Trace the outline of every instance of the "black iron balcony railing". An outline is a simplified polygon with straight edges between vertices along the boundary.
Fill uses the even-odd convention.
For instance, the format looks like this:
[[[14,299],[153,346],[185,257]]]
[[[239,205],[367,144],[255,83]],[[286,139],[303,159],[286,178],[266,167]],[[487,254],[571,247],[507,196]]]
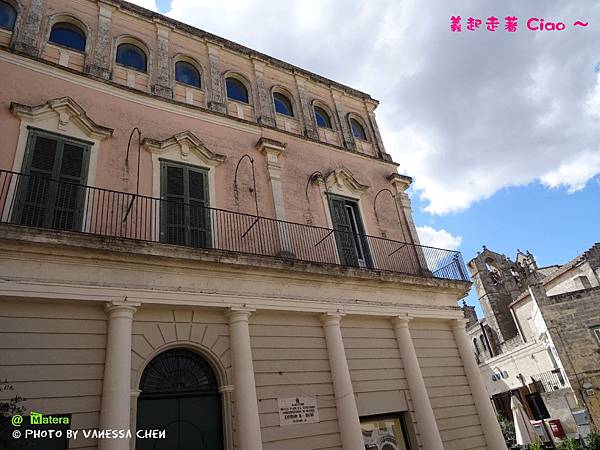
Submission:
[[[468,281],[466,270],[459,252],[395,241],[388,239],[283,221],[208,207],[200,202],[183,203],[82,185],[48,178],[0,170],[0,221],[11,224],[162,243],[326,264],[409,274],[434,278]]]

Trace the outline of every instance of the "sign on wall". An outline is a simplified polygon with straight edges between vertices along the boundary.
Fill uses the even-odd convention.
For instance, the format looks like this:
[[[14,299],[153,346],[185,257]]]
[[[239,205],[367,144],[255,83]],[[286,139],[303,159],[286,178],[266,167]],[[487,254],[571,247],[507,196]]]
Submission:
[[[280,422],[280,426],[284,426],[291,425],[309,423],[318,423],[319,421],[317,402],[315,397],[300,397],[296,398],[279,398],[278,403]]]

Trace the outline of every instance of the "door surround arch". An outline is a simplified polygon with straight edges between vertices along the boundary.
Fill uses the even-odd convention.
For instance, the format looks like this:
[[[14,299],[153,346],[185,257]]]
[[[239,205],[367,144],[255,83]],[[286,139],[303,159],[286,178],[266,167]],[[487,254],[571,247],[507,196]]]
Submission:
[[[194,342],[179,341],[177,342],[170,342],[156,348],[144,358],[143,363],[137,368],[131,370],[138,372],[132,377],[133,387],[131,393],[131,425],[132,429],[137,427],[137,419],[138,399],[141,393],[140,386],[144,372],[151,362],[160,354],[170,350],[181,349],[193,351],[206,361],[214,373],[221,399],[222,428],[223,436],[223,448],[226,450],[233,450],[233,424],[232,419],[233,415],[232,402],[232,398],[234,387],[231,383],[231,372],[223,364],[219,356],[214,353],[209,349]],[[135,448],[135,439],[131,439],[133,444],[132,448]],[[131,431],[135,434],[135,430]]]

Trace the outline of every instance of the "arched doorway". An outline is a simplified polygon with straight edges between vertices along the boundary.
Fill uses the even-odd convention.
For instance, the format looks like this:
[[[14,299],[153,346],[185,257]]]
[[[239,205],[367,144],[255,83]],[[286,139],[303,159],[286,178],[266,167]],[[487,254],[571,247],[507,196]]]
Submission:
[[[143,371],[140,384],[141,393],[138,399],[137,420],[137,430],[166,430],[166,439],[136,439],[136,450],[223,450],[223,442],[221,400],[215,375],[207,361],[194,351],[179,348],[165,351],[156,356]]]

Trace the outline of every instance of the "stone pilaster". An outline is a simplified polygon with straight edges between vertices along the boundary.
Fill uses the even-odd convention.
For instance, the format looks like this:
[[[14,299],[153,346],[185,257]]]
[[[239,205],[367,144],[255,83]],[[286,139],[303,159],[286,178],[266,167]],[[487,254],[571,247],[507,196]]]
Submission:
[[[473,351],[465,330],[465,319],[458,319],[451,322],[451,326],[465,372],[466,376],[484,434],[488,449],[499,450],[506,450],[506,445],[490,399],[477,364],[474,357]]]
[[[339,131],[341,129],[343,143],[344,147],[354,150],[356,147],[356,145],[348,123],[345,117],[344,110],[342,102],[342,97],[343,93],[339,91],[332,88],[331,93],[335,109],[335,118],[337,122]]]
[[[295,77],[298,93],[300,104],[300,113],[302,121],[304,125],[304,134],[309,138],[318,140],[319,136],[316,130],[316,126],[312,109],[307,99],[305,87],[305,79],[295,74]]]
[[[392,321],[394,328],[399,349],[410,392],[411,398],[413,403],[419,431],[424,448],[431,450],[444,450],[443,444],[419,364],[409,328],[409,317],[398,317]]]
[[[342,446],[343,450],[364,450],[364,445],[358,412],[341,332],[340,323],[343,313],[324,314],[321,318],[323,325],[333,384],[339,428]]]
[[[372,133],[374,137],[374,142],[379,152],[380,157],[385,160],[391,161],[391,157],[386,151],[384,145],[377,122],[374,110],[377,107],[378,103],[372,100],[365,99],[364,101],[368,116],[369,120],[369,125],[371,129]]]
[[[111,39],[112,13],[115,7],[98,1],[99,11],[98,25],[95,42],[95,49],[93,53],[93,59],[90,57],[91,62],[86,69],[89,74],[105,79],[111,79]]]
[[[14,43],[14,48],[18,51],[26,53],[33,56],[37,56],[39,53],[38,37],[39,37],[44,8],[44,0],[31,0],[30,4],[25,13],[24,17],[21,21],[21,25]]]
[[[105,309],[108,316],[108,324],[106,350],[99,427],[100,429],[125,430],[130,429],[131,383],[131,364],[132,330],[133,315],[141,304],[127,301],[107,302]],[[125,439],[99,439],[98,444],[98,450],[129,450],[131,440]]]
[[[277,126],[273,113],[272,103],[270,96],[265,87],[264,78],[264,69],[265,65],[263,62],[253,58],[252,60],[254,68],[256,84],[256,95],[257,97],[256,102],[258,122],[273,127]]]
[[[395,194],[399,209],[402,217],[406,222],[412,243],[420,246],[420,242],[412,216],[412,210],[410,198],[406,193],[406,191],[410,186],[412,182],[411,178],[407,176],[394,173],[387,177],[387,178],[393,188],[392,190]]]
[[[231,345],[235,405],[235,414],[237,421],[237,448],[241,450],[262,450],[262,442],[259,415],[250,339],[249,326],[249,317],[253,311],[245,309],[232,309],[229,313],[229,322]]]
[[[157,33],[156,67],[156,74],[155,83],[153,87],[153,92],[157,95],[167,98],[172,98],[171,75],[171,67],[169,59],[169,28],[156,23]]]
[[[261,153],[265,155],[267,170],[271,184],[275,214],[277,220],[286,221],[285,207],[281,182],[281,165],[280,160],[285,152],[286,144],[273,140],[261,137],[255,146]]]
[[[223,79],[220,68],[220,63],[219,46],[207,42],[207,44],[209,59],[210,81],[210,88],[208,105],[210,109],[222,113],[226,113],[227,111],[224,95]]]

